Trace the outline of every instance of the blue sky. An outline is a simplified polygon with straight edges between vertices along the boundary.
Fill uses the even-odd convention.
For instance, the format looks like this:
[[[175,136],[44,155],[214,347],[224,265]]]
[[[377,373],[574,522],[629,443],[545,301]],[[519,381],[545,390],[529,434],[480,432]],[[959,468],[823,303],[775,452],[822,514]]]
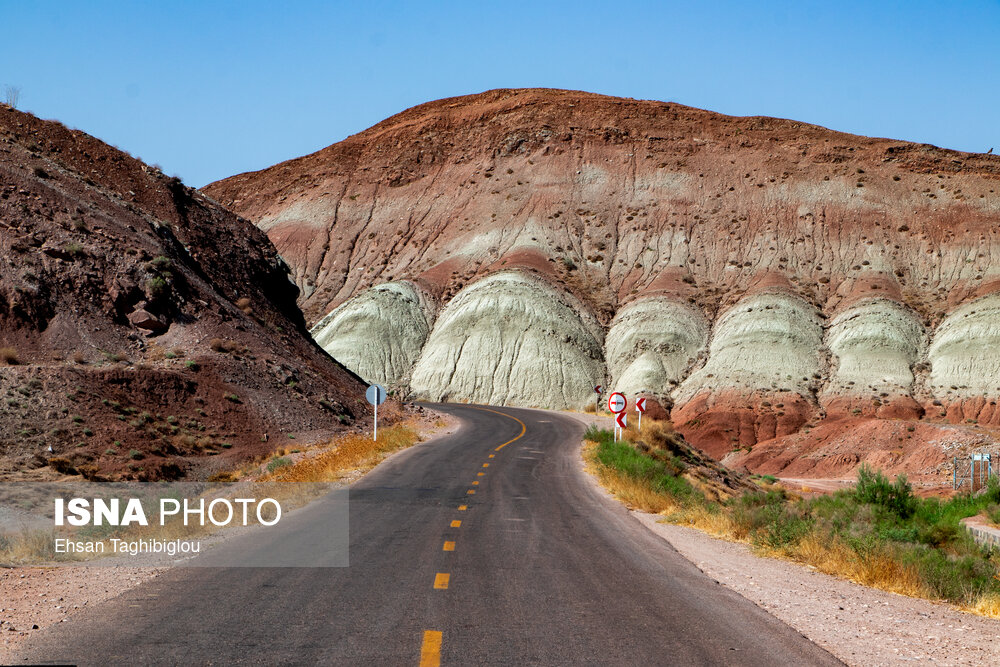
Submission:
[[[844,131],[918,141],[966,151],[1000,150],[1000,2],[628,2],[255,2],[27,2],[0,0],[0,83],[22,88],[20,107],[95,135],[196,186],[320,149],[408,107],[434,99],[503,87],[554,87],[681,103],[735,115],[772,115],[819,124]]]

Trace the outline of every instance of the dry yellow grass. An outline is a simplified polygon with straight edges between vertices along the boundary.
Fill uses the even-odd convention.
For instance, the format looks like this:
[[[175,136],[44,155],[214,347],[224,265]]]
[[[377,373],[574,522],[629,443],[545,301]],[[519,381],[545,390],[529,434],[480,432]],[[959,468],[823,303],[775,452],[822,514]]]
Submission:
[[[1000,595],[992,594],[984,594],[977,600],[975,604],[965,610],[979,615],[992,618],[1000,618]]]
[[[370,435],[355,434],[344,436],[331,442],[329,447],[318,454],[304,458],[290,466],[280,468],[261,477],[259,481],[302,482],[326,482],[337,481],[349,473],[357,471],[364,472],[371,469],[390,453],[411,446],[419,440],[417,433],[408,425],[403,424],[380,429],[378,442],[373,441]]]
[[[787,555],[794,560],[810,565],[822,572],[850,580],[860,584],[912,597],[933,598],[921,580],[916,567],[901,563],[887,548],[881,548],[863,557],[840,540],[815,530],[805,536]]]

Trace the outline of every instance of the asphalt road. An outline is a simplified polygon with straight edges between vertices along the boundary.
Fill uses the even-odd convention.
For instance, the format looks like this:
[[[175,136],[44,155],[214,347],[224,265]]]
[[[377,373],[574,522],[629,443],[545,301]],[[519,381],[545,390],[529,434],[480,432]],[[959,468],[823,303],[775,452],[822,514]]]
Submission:
[[[464,426],[450,436],[413,447],[389,459],[351,488],[349,568],[178,568],[53,628],[39,632],[19,657],[24,662],[72,662],[84,664],[284,664],[403,665],[429,664],[564,665],[839,665],[833,657],[772,616],[708,578],[601,491],[582,470],[579,453],[582,425],[570,417],[533,410],[447,405],[435,407],[460,417]]]

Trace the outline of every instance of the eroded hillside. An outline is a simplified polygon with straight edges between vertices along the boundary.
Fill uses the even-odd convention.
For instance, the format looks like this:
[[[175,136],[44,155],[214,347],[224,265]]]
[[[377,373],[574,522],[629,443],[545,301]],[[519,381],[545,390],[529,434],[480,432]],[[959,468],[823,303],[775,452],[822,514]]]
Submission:
[[[204,472],[267,451],[290,436],[327,434],[368,413],[358,379],[330,359],[310,338],[296,303],[297,291],[271,242],[254,226],[159,171],[83,133],[0,105],[0,393],[0,477],[81,473],[93,479],[149,479],[177,477],[199,466]]]
[[[307,319],[330,350],[355,349],[358,336],[379,349],[347,363],[370,379],[412,387],[417,396],[577,408],[592,401],[592,383],[655,395],[689,439],[713,454],[761,465],[753,453],[784,451],[795,435],[798,466],[810,470],[845,450],[822,450],[822,442],[835,439],[860,460],[872,449],[907,452],[918,446],[911,432],[869,441],[889,421],[957,424],[965,443],[993,443],[991,427],[1000,426],[1000,339],[1000,237],[1000,159],[893,140],[859,137],[785,119],[729,117],[671,103],[631,100],[558,90],[499,90],[417,106],[316,153],[211,185],[205,192],[264,229],[292,268]],[[810,438],[820,424],[835,435]],[[339,317],[352,326],[326,326]]]

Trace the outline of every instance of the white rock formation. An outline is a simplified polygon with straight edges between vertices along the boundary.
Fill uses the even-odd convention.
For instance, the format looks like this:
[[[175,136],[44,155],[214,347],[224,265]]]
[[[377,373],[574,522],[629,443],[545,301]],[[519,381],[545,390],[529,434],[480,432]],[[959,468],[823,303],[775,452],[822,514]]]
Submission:
[[[605,372],[602,353],[603,333],[595,318],[571,296],[540,280],[518,271],[502,271],[463,288],[442,311],[413,370],[410,387],[415,396],[424,399],[557,408],[581,408],[592,401],[594,383],[603,383]]]
[[[705,365],[691,374],[674,393],[675,404],[682,405],[704,389],[734,389],[746,391],[765,390],[785,390],[807,395],[814,375],[821,371],[819,353],[822,340],[822,324],[816,309],[801,298],[784,292],[765,292],[746,297],[718,318],[710,349],[709,357]]]
[[[912,365],[918,361],[924,341],[924,331],[918,316],[906,306],[887,298],[871,298],[858,302],[835,317],[828,330],[828,347],[834,356],[831,377],[823,393],[832,395],[886,393],[891,395],[912,394],[913,380]]]
[[[631,395],[643,391],[667,396],[683,379],[708,341],[708,324],[700,311],[685,303],[666,297],[654,297],[633,302],[622,308],[612,321],[606,344],[606,358],[611,382],[608,388]]]
[[[1000,390],[1000,294],[992,294],[959,306],[947,316],[935,331],[928,353],[931,364],[930,386],[936,398],[962,398],[985,395],[996,396]]]
[[[394,385],[406,380],[427,338],[432,322],[433,308],[429,300],[419,288],[406,280],[382,284],[365,291],[336,308],[313,327],[311,332],[315,340],[332,356],[366,381]]]

